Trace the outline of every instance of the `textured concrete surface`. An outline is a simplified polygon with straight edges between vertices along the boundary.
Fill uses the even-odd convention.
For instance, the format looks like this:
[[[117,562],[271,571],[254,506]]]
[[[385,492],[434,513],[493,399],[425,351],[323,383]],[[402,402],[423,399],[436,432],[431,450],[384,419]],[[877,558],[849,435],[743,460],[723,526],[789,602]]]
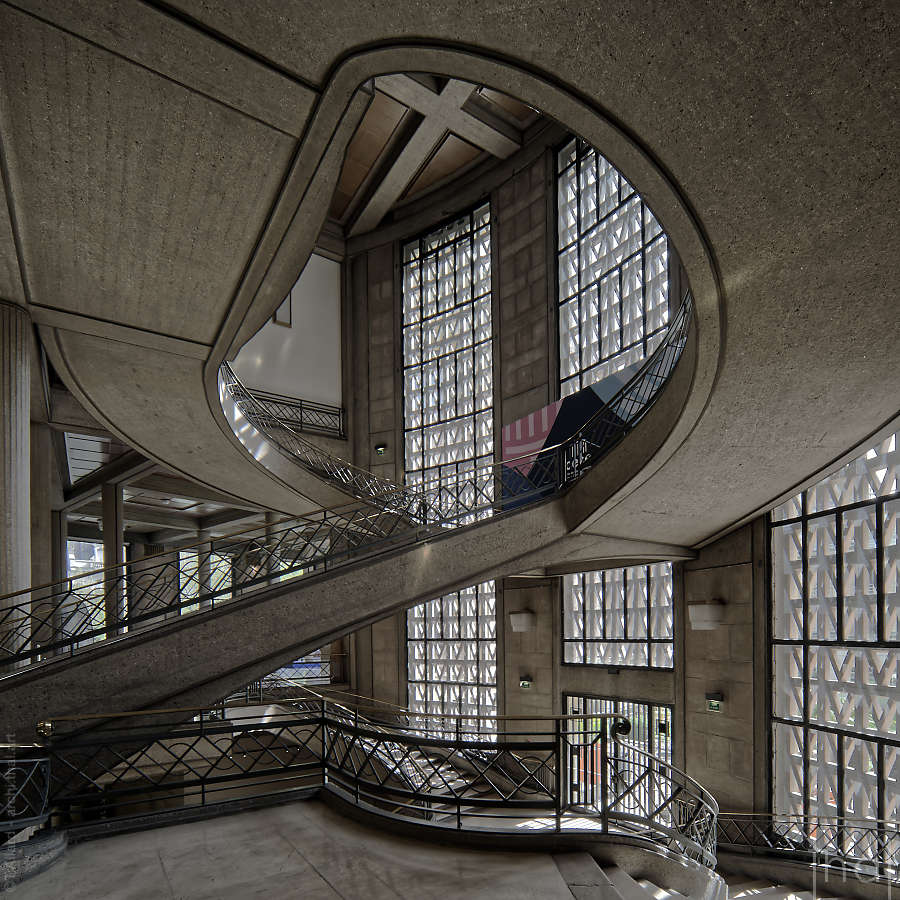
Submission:
[[[216,347],[207,356],[215,366],[241,335],[248,336],[284,295],[312,245],[338,164],[319,165],[354,87],[380,71],[432,70],[496,85],[543,109],[602,148],[645,195],[679,249],[698,299],[703,347],[699,357],[697,427],[686,429],[665,465],[604,519],[604,531],[689,543],[702,540],[782,493],[865,438],[896,412],[899,374],[883,364],[897,349],[896,300],[898,253],[891,253],[888,198],[896,193],[898,172],[885,164],[897,140],[889,110],[897,73],[887,62],[898,26],[882,3],[833,8],[827,16],[784,2],[738,8],[672,3],[662,10],[624,3],[618,11],[589,4],[459,9],[436,3],[375,3],[363,9],[260,2],[248,16],[223,3],[182,4],[197,25],[154,13],[136,41],[130,5],[109,5],[103,22],[71,5],[39,0],[29,4],[53,25],[5,7],[2,118],[9,184],[33,304],[87,313],[141,335],[163,333]],[[209,484],[205,432],[189,456],[151,430],[136,427],[118,432]],[[104,410],[114,428],[138,397],[151,392],[161,409],[169,403],[159,366],[122,385],[121,397]],[[192,375],[189,400],[170,430],[188,432],[204,408],[203,388]],[[280,109],[302,114],[316,109],[297,158]],[[228,96],[210,88],[226,59],[239,70],[227,78]],[[493,61],[460,47],[482,48],[512,62]],[[96,355],[81,359],[72,379],[97,362]],[[374,41],[382,41],[379,51],[347,53]],[[391,41],[409,38],[421,44],[390,49]],[[191,63],[171,51],[176,35]],[[24,61],[42,61],[21,78]],[[304,91],[321,98],[312,108]]]
[[[32,352],[31,323],[24,307],[0,299],[0,409],[4,410],[0,424],[0,546],[0,595],[25,589],[31,584],[30,483],[31,452],[30,447],[31,356]]]
[[[70,847],[62,861],[14,889],[17,900],[94,900],[99,896],[114,900],[233,900],[302,898],[306,900],[427,900],[477,900],[571,900],[571,895],[550,854],[493,852],[446,847],[392,836],[354,823],[313,800],[293,804],[89,842]]]
[[[698,559],[683,564],[684,601],[688,610],[690,602],[706,602],[718,597],[725,602],[723,625],[713,630],[692,630],[686,610],[684,634],[684,705],[680,710],[685,738],[685,769],[716,797],[722,811],[753,811],[759,789],[755,782],[755,753],[768,754],[766,743],[767,720],[756,724],[757,692],[766,690],[764,656],[754,677],[755,654],[759,652],[755,640],[756,624],[766,618],[766,603],[755,604],[755,580],[765,580],[765,545],[754,547],[754,529],[748,525],[703,549]],[[706,692],[721,692],[724,697],[720,712],[709,712],[706,703]],[[765,588],[759,594],[765,599]]]

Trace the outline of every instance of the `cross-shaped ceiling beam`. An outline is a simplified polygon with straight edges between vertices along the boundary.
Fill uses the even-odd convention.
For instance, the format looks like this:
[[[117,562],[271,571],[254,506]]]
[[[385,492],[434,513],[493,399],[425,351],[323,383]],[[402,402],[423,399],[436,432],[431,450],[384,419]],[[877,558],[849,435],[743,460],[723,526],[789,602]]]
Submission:
[[[432,156],[447,134],[451,132],[497,157],[506,158],[520,148],[521,142],[482,121],[463,107],[477,89],[476,85],[452,79],[438,93],[406,75],[392,75],[376,78],[376,88],[419,113],[423,118],[403,148],[390,163],[373,193],[361,208],[349,230],[350,235],[362,234],[375,228]]]

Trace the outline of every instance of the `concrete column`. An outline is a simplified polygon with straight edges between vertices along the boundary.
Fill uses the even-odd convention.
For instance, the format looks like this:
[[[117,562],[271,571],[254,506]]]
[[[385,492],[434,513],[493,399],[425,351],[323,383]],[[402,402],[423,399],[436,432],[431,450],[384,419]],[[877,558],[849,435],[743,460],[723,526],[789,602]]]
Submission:
[[[51,584],[55,581],[53,563],[53,512],[52,508],[53,482],[53,450],[50,429],[46,424],[34,422],[30,427],[30,447],[31,565],[32,641],[36,649],[52,642],[54,633],[53,620],[54,591]]]
[[[197,541],[204,541],[197,547],[198,557],[198,578],[200,595],[207,594],[211,591],[212,569],[210,556],[212,545],[209,532],[201,529],[197,534]],[[200,602],[200,610],[211,608],[212,601],[208,598]]]
[[[0,564],[0,597],[27,588],[31,584],[30,479],[30,374],[31,322],[24,308],[0,299],[0,404],[3,410],[0,425]],[[3,620],[0,643],[7,650],[15,653],[29,636],[22,630],[27,628],[24,615]],[[6,608],[28,600],[25,595],[0,602],[0,607]]]
[[[121,566],[124,562],[124,509],[122,484],[108,483],[102,486],[102,510],[103,514],[102,529],[104,548],[104,567]],[[121,620],[124,610],[124,581],[121,577],[121,568],[109,570],[105,578],[105,612],[107,625],[112,626]]]
[[[30,526],[30,365],[31,321],[25,309],[0,298],[0,403],[2,407],[2,421],[0,425],[0,477],[3,487],[0,497],[0,596],[29,587],[31,580]]]
[[[52,537],[51,552],[52,580],[56,582],[68,579],[67,522],[67,516],[64,510],[54,510],[51,514]]]
[[[45,423],[31,423],[30,430],[31,480],[30,485],[31,525],[31,585],[42,585],[54,581],[53,568],[52,478],[53,452],[50,428]]]
[[[279,517],[277,513],[268,510],[265,514],[265,545],[268,551],[271,546],[274,539],[274,525]],[[267,555],[265,563],[266,574],[270,576],[277,575],[278,570],[276,558]],[[270,577],[267,583],[270,584],[275,583],[275,579]]]

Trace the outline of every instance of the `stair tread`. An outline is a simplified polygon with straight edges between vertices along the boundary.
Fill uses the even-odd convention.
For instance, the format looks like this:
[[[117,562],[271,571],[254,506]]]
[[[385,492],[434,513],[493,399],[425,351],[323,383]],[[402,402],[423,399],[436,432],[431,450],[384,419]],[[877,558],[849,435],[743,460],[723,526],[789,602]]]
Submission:
[[[647,879],[638,879],[637,882],[654,900],[685,900],[684,895],[674,890],[661,888],[657,885]]]
[[[646,890],[633,878],[626,872],[622,869],[616,866],[611,866],[603,869],[609,880],[624,900],[649,900],[650,896]]]
[[[565,881],[568,885],[589,886],[610,886],[610,881],[590,854],[586,852],[572,852],[568,853],[553,854],[553,859]]]
[[[625,900],[613,886],[603,871],[590,854],[582,851],[554,854],[553,858],[559,871],[575,900]]]
[[[775,887],[772,883],[760,880],[747,880],[744,876],[744,880],[738,881],[726,881],[729,887],[729,897],[733,897],[738,896],[746,892],[755,895],[758,891]]]

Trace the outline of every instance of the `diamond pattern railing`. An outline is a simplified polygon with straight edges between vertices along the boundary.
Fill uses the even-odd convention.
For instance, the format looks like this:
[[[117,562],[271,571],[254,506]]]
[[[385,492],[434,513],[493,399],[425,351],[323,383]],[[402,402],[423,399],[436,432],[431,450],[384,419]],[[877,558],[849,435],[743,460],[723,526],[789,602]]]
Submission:
[[[211,711],[171,710],[91,718],[92,731],[50,737],[50,802],[56,822],[65,827],[102,821],[108,831],[116,820],[166,808],[187,808],[311,787],[333,791],[351,803],[394,817],[447,828],[520,833],[542,830],[568,833],[608,831],[627,832],[709,866],[714,865],[715,803],[688,778],[662,761],[647,756],[655,790],[647,795],[636,772],[629,784],[609,784],[599,792],[606,803],[586,802],[582,789],[586,768],[573,781],[572,748],[592,746],[608,764],[596,774],[612,771],[609,764],[618,757],[619,736],[628,729],[617,716],[571,716],[549,719],[495,718],[491,726],[467,722],[463,736],[448,736],[448,716],[432,722],[417,714],[418,732],[409,731],[406,724],[377,721],[350,707],[308,691],[301,699],[272,702],[262,715],[230,706]],[[192,721],[174,721],[195,713]]]
[[[815,865],[834,867],[863,878],[900,882],[900,822],[830,816],[775,815],[722,813],[719,817],[719,846],[727,849],[766,855],[787,855],[804,859]]]
[[[715,865],[717,803],[701,785],[681,771],[621,737],[605,738],[605,722],[595,723],[592,716],[575,717],[565,735],[565,745],[572,805],[601,816],[607,829],[647,837],[657,844],[706,865]]]
[[[341,407],[298,399],[294,399],[254,389],[245,389],[266,412],[263,422],[266,428],[275,429],[285,427],[295,430],[341,438],[345,437],[344,412]]]
[[[303,437],[288,419],[278,419],[277,410],[243,386],[227,362],[219,371],[220,401],[232,404],[235,435],[242,441],[248,441],[247,425],[256,432],[248,446],[252,448],[260,434],[312,473],[358,498],[403,515],[415,515],[425,522],[467,524],[495,510],[494,489],[502,486],[504,501],[513,506],[554,493],[578,479],[604,454],[637,424],[673,371],[686,342],[693,311],[693,297],[689,291],[672,319],[665,337],[632,378],[568,440],[533,457],[510,459],[449,483],[427,482],[412,489],[359,468],[330,454]]]
[[[41,747],[34,745],[8,745],[0,745],[0,768],[2,772],[3,794],[0,803],[0,844],[5,837],[28,827],[42,824],[49,817],[48,800],[50,780],[49,760]]]
[[[692,314],[692,298],[688,293],[664,340],[640,371],[571,438],[527,461],[511,459],[454,484],[434,484],[412,490],[351,466],[311,444],[287,421],[272,427],[273,413],[245,390],[226,365],[220,373],[221,392],[239,407],[245,419],[306,468],[358,498],[342,507],[315,512],[271,526],[253,529],[215,541],[67,579],[0,597],[0,671],[11,673],[59,656],[72,654],[99,641],[126,639],[133,632],[165,623],[176,616],[200,613],[225,603],[239,601],[275,583],[307,577],[364,555],[446,533],[448,529],[468,525],[492,516],[507,514],[566,489],[585,473],[642,418],[672,372],[686,342]]]

